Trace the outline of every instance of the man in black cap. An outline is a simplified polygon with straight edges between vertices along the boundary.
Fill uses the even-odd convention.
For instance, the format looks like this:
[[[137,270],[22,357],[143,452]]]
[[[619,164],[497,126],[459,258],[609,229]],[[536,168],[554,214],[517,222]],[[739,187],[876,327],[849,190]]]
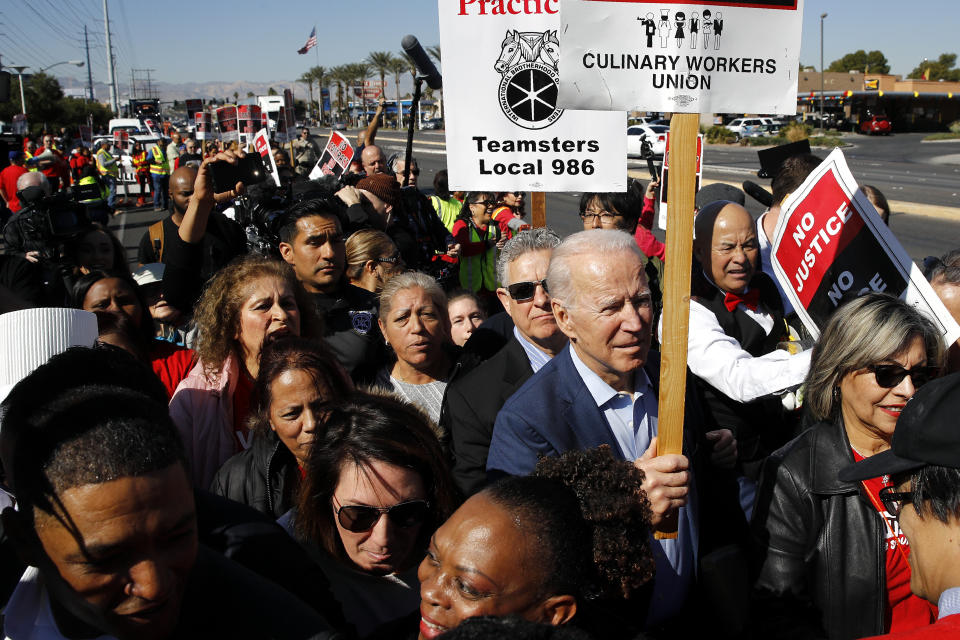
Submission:
[[[890,485],[880,490],[879,497],[890,516],[896,519],[909,544],[910,586],[914,594],[938,605],[940,618],[934,625],[878,637],[900,640],[960,637],[960,431],[957,427],[957,417],[960,412],[960,374],[954,374],[928,383],[914,395],[900,416],[889,449],[841,470],[840,479],[847,482],[858,482],[880,477],[889,477]]]

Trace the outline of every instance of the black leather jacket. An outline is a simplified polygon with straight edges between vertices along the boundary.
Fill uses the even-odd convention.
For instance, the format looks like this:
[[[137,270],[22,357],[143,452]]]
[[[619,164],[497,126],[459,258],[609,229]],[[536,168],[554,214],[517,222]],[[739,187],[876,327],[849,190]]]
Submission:
[[[846,640],[882,634],[886,599],[883,524],[868,499],[861,495],[858,485],[839,481],[838,471],[855,461],[841,418],[832,423],[818,423],[769,457],[763,469],[752,525],[755,556],[754,616],[758,626],[756,637],[773,638]]]
[[[272,431],[267,434],[255,434],[250,448],[233,456],[225,462],[215,476],[210,488],[212,493],[249,506],[275,520],[287,512],[293,505],[293,495],[298,483],[299,477],[297,462],[293,455]]]

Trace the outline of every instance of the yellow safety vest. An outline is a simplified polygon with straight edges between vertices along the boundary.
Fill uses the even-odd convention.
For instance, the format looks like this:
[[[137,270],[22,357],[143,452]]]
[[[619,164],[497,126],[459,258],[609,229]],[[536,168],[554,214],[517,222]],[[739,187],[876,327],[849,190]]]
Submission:
[[[431,197],[432,203],[437,214],[448,231],[452,231],[453,226],[462,208],[462,203],[451,195],[449,199],[445,200],[436,195]]]
[[[109,191],[101,185],[100,190],[101,197],[97,199],[88,199],[79,201],[84,204],[94,203],[101,200],[106,201],[109,195]],[[81,178],[78,184],[81,185],[97,184],[97,180],[91,176],[86,176]]]
[[[96,153],[95,158],[98,170],[103,175],[108,175],[118,179],[119,176],[119,169],[118,164],[111,154],[102,147]]]
[[[169,175],[169,164],[164,154],[158,145],[154,144],[151,149],[153,160],[150,165],[150,173],[156,175]]]
[[[497,251],[496,247],[492,247],[482,253],[472,256],[460,256],[459,274],[461,286],[470,291],[476,292],[482,287],[489,291],[495,291],[498,287],[495,270],[496,256]],[[471,222],[467,222],[471,242],[480,242],[493,237],[489,231],[496,228],[496,222],[492,221],[487,228],[487,232],[482,239],[476,226]]]

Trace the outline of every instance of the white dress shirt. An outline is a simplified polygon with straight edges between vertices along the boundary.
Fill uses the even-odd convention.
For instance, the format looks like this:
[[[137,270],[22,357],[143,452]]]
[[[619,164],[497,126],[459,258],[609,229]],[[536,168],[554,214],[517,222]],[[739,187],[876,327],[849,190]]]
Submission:
[[[633,461],[642,456],[657,433],[658,400],[647,373],[641,368],[634,373],[634,394],[619,393],[582,362],[571,345],[569,353],[575,367],[597,406],[603,413],[627,460]],[[651,546],[656,566],[653,596],[646,623],[651,627],[680,613],[692,584],[697,564],[698,528],[696,520],[697,502],[692,469],[690,469],[690,488],[687,505],[678,510],[678,535],[676,539],[657,540],[651,535]]]
[[[688,365],[692,373],[735,401],[748,402],[765,396],[781,394],[801,384],[809,369],[811,350],[792,355],[782,349],[757,357],[744,350],[738,341],[725,333],[714,313],[695,300],[691,300],[690,307],[688,346]],[[741,303],[738,307],[759,324],[768,335],[773,328],[773,316],[765,312],[762,305],[754,312]],[[658,335],[662,338],[662,315],[658,327]]]

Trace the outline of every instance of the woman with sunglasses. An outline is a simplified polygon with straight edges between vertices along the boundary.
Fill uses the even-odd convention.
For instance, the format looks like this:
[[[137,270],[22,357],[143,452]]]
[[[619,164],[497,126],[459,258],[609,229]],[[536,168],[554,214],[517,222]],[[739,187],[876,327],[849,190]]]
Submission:
[[[434,531],[457,507],[456,492],[439,443],[425,416],[414,407],[392,396],[358,393],[329,407],[324,431],[313,440],[308,456],[297,509],[287,523],[324,571],[348,621],[354,626],[361,639],[380,625],[413,613],[419,605],[421,593],[416,571]]]
[[[259,371],[253,388],[250,420],[251,447],[231,457],[218,471],[210,488],[213,493],[247,505],[275,519],[281,517],[293,506],[311,443],[324,425],[325,404],[353,393],[353,383],[333,354],[321,342],[293,336],[286,336],[268,342],[261,353]]]
[[[838,478],[839,469],[888,449],[901,411],[919,387],[940,372],[944,349],[938,330],[931,321],[907,303],[885,294],[871,293],[846,303],[832,315],[814,348],[805,387],[804,405],[817,423],[767,459],[764,466],[752,526],[759,573],[754,586],[758,637],[860,638],[924,626],[937,619],[934,608],[910,592],[909,546],[878,495],[889,479],[847,484]]]
[[[460,255],[459,278],[461,287],[477,294],[491,309],[497,303],[495,291],[498,286],[495,269],[497,253],[503,246],[508,238],[503,236],[501,228],[493,221],[493,213],[497,203],[496,194],[489,192],[469,192],[466,196],[460,214],[453,226],[452,231],[454,238],[461,248]]]
[[[493,214],[493,219],[499,226],[503,235],[509,240],[525,226],[523,218],[525,214],[524,206],[525,202],[525,193],[521,191],[512,192],[501,192],[497,194],[497,207]]]
[[[405,264],[396,245],[386,233],[372,229],[362,229],[350,235],[346,242],[346,276],[351,284],[376,294],[379,294],[387,280],[405,269]]]

